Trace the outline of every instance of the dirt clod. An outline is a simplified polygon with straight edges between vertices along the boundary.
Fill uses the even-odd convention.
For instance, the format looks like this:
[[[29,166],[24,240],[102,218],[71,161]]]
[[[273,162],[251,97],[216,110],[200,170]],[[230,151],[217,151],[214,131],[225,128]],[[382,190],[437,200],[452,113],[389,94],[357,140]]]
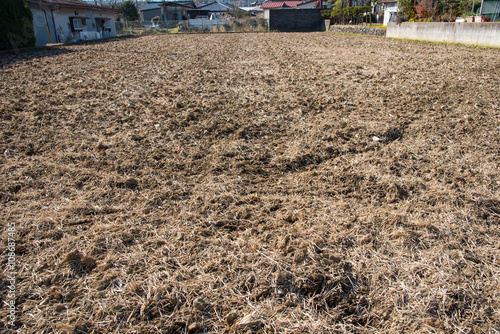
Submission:
[[[86,256],[81,258],[81,264],[83,269],[87,271],[91,271],[93,269],[97,266],[97,262],[96,261],[93,257],[89,256]]]
[[[66,262],[74,264],[76,263],[80,263],[81,259],[82,259],[82,255],[78,250],[74,250],[67,254],[65,258]]]
[[[199,297],[193,301],[193,307],[200,311],[205,311],[205,310],[208,306],[208,305],[203,298]]]
[[[239,313],[236,311],[230,311],[226,316],[226,322],[228,325],[232,325],[236,320],[239,316]]]
[[[190,333],[194,333],[199,331],[203,328],[202,327],[201,323],[195,322],[193,323],[191,323],[188,327],[188,332]]]
[[[286,274],[280,270],[279,269],[275,275],[275,279],[277,284],[284,284],[287,280]]]

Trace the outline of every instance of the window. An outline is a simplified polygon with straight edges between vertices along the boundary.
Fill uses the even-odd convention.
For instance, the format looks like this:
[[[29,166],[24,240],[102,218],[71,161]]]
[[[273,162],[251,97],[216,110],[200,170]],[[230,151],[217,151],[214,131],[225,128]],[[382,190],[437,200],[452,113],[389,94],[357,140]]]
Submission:
[[[83,27],[82,20],[80,19],[73,19],[73,25],[74,29],[83,29]]]
[[[73,30],[81,30],[85,29],[86,25],[86,19],[84,18],[70,18],[72,23]]]

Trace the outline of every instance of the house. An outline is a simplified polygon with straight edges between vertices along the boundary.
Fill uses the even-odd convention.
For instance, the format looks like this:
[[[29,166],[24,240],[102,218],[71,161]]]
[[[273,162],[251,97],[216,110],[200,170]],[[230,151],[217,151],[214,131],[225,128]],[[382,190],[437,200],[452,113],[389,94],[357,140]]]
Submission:
[[[169,21],[178,21],[190,19],[192,15],[199,15],[199,10],[194,2],[195,1],[188,1],[184,0],[180,1],[170,0],[170,1],[160,4],[161,10],[161,16],[162,20]],[[202,11],[206,13],[208,12]]]
[[[201,15],[207,15],[208,11],[198,11],[196,5],[194,1],[184,0],[162,0],[158,1],[149,1],[142,7],[140,11],[143,17],[143,21],[151,21],[155,17],[161,17],[165,20],[173,21],[174,20],[182,20],[183,16],[185,20],[189,17],[192,18]],[[167,9],[162,7],[169,7]]]
[[[75,2],[64,0],[24,0],[32,11],[33,17],[33,23],[36,41],[36,46],[39,46],[51,43],[60,43],[83,40],[97,39],[116,36],[115,20],[114,16],[117,10],[106,7],[97,6],[87,3]]]
[[[140,9],[140,13],[141,11],[143,17],[143,21],[151,21],[152,19],[153,18],[158,16],[159,18],[161,15],[161,9],[160,4],[167,2],[165,1],[157,1],[155,2],[148,2]]]
[[[218,15],[226,14],[232,11],[233,7],[227,4],[219,2],[220,1],[213,1],[213,2],[200,6],[199,9],[203,10],[207,10],[209,16],[212,14],[220,14]]]
[[[383,25],[386,27],[388,22],[396,22],[398,9],[397,0],[383,0],[382,3],[384,6],[384,18]]]

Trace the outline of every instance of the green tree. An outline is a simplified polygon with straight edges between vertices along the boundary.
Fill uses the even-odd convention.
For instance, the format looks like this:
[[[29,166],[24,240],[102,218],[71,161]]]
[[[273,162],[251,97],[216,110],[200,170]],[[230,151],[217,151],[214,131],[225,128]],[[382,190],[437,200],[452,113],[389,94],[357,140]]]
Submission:
[[[329,1],[332,5],[331,4],[332,9],[339,9],[339,10],[343,8],[343,0],[329,0]]]
[[[24,3],[24,0],[0,0],[0,50],[4,50],[30,47],[34,46],[36,40],[34,35],[33,18],[30,8]]]
[[[405,18],[403,19],[410,19],[415,17],[415,10],[414,8],[415,4],[415,0],[397,0],[398,6],[399,13]]]
[[[139,19],[139,14],[137,8],[134,3],[130,0],[128,0],[124,2],[119,6],[119,10],[126,20],[131,21],[135,21]]]

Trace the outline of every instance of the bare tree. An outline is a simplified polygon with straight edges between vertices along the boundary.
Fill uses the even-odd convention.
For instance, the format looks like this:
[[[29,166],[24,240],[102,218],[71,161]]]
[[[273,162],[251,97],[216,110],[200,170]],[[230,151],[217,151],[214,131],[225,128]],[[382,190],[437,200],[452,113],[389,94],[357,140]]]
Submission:
[[[94,4],[97,6],[101,6],[114,8],[118,8],[118,6],[124,1],[122,0],[93,0]]]

